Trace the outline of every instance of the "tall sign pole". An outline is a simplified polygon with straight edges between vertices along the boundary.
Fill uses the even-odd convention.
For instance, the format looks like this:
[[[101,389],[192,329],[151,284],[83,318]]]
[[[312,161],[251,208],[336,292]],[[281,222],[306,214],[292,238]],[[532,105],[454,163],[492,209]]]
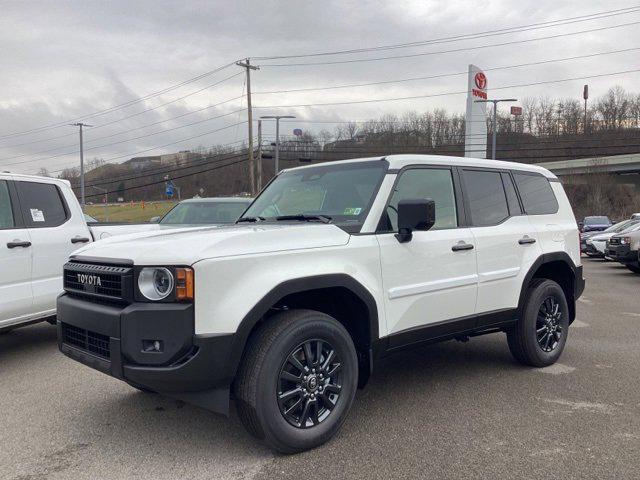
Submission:
[[[468,86],[466,106],[465,127],[465,157],[486,158],[487,140],[486,105],[477,102],[474,100],[486,100],[488,96],[487,92],[488,82],[487,78],[483,71],[478,67],[470,64],[468,68]]]
[[[584,115],[583,132],[586,136],[587,132],[587,103],[589,95],[588,86],[589,85],[584,85],[583,89],[584,109]]]
[[[249,166],[250,188],[253,195],[256,193],[255,176],[255,165],[253,153],[253,130],[252,115],[251,92],[251,87],[250,74],[251,70],[258,70],[259,66],[251,66],[249,58],[245,58],[245,62],[236,62],[237,65],[246,69],[247,100],[248,118],[248,134],[249,150],[248,154]]]

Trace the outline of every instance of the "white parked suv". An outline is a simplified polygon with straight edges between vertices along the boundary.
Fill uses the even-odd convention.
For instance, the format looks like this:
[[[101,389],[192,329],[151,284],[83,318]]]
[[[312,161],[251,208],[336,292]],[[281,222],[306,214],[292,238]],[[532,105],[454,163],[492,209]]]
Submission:
[[[58,298],[59,349],[67,356],[146,391],[154,391],[226,414],[232,397],[245,428],[279,452],[295,452],[315,447],[334,436],[349,412],[357,387],[364,387],[378,359],[399,350],[427,343],[504,332],[513,356],[523,364],[541,368],[555,362],[563,352],[576,303],[584,288],[576,221],[559,180],[546,169],[530,165],[465,158],[411,155],[397,155],[307,166],[280,172],[233,226],[168,233],[146,233],[120,241],[116,236],[76,252],[64,267],[65,293]]]
[[[63,291],[62,268],[71,253],[84,244],[96,240],[143,231],[182,228],[202,223],[214,224],[233,223],[251,201],[245,198],[229,198],[186,200],[177,205],[166,216],[166,222],[143,224],[100,224],[90,217],[84,215],[68,181],[60,179],[7,173],[3,172],[0,176],[0,265],[4,268],[0,281],[0,334],[21,326],[45,320],[55,323],[56,298]]]

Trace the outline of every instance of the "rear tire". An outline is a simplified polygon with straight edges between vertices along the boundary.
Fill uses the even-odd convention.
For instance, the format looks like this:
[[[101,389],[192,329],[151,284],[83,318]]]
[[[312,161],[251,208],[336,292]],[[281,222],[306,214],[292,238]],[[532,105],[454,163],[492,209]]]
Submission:
[[[548,366],[556,362],[562,353],[567,339],[569,323],[569,311],[564,292],[556,282],[548,279],[539,278],[533,280],[529,286],[521,317],[514,328],[507,332],[507,338],[510,351],[516,360],[525,365],[536,367],[543,367]]]
[[[308,310],[292,310],[279,313],[270,318],[253,333],[248,341],[234,386],[238,414],[246,429],[278,452],[289,454],[314,448],[326,442],[334,436],[346,418],[353,401],[358,381],[358,366],[356,352],[352,339],[344,327],[332,317],[319,312]]]

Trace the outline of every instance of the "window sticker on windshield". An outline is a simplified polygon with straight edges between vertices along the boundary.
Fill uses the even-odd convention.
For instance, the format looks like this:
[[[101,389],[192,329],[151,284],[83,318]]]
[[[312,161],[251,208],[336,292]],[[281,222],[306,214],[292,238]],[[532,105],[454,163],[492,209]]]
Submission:
[[[44,214],[42,210],[36,209],[30,209],[31,216],[33,222],[44,222],[45,220]]]
[[[358,207],[359,208],[345,208],[343,215],[359,215],[363,209]]]

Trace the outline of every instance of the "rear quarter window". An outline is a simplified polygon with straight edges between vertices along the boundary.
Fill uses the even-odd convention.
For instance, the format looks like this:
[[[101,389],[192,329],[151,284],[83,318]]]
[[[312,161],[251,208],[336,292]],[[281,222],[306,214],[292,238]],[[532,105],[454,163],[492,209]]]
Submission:
[[[532,215],[554,214],[558,212],[558,203],[548,179],[542,175],[517,172],[512,172],[522,201],[525,213]]]
[[[59,189],[56,185],[44,183],[19,181],[15,183],[20,203],[20,206],[25,223],[28,228],[38,228],[55,227],[64,224],[68,217],[68,211]]]

